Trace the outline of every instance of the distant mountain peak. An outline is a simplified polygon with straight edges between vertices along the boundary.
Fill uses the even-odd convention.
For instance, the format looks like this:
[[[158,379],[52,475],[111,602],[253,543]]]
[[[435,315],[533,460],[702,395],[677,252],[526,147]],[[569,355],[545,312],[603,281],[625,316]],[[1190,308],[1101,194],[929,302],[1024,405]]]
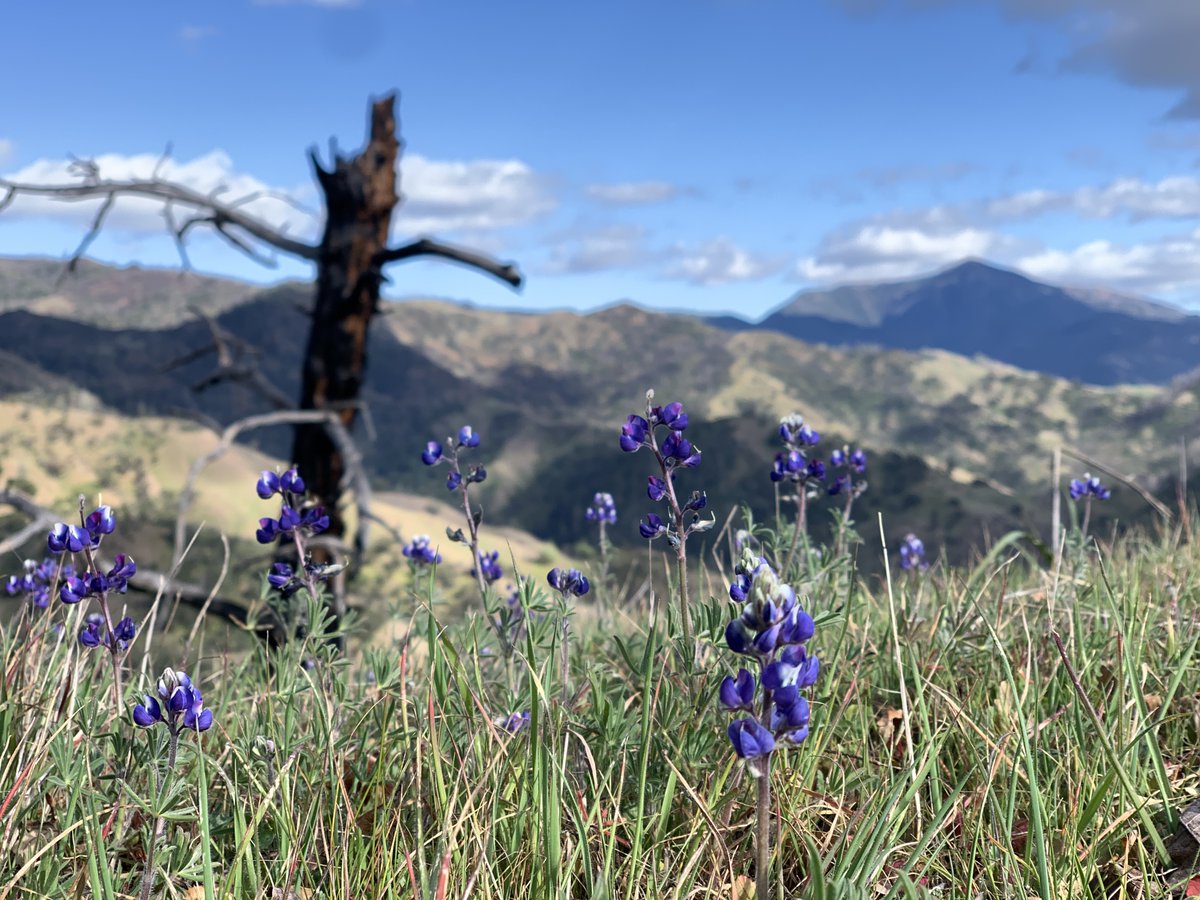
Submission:
[[[931,275],[900,281],[857,284],[800,292],[758,324],[749,326],[728,320],[714,320],[714,324],[734,331],[751,327],[778,331],[806,341],[842,345],[871,344],[898,349],[938,348],[965,355],[981,355],[1027,369],[1100,384],[1131,382],[1163,382],[1200,364],[1200,317],[1152,300],[1099,289],[1054,286],[979,258],[967,258]]]

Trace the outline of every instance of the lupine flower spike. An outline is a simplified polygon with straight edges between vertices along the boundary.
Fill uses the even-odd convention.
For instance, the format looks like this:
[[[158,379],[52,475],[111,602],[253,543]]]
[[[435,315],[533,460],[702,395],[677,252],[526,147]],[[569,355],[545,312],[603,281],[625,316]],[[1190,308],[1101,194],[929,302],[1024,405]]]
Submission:
[[[547,575],[548,584],[559,594],[559,612],[562,623],[562,642],[561,679],[564,702],[570,693],[569,660],[570,626],[570,615],[569,600],[586,595],[590,589],[589,580],[577,569],[562,569],[555,567],[550,570]]]
[[[903,570],[914,570],[923,571],[929,569],[929,563],[926,557],[925,547],[922,540],[913,533],[908,533],[904,538],[899,548],[900,564]]]
[[[419,457],[426,466],[446,465],[449,469],[446,480],[446,490],[458,493],[466,524],[466,531],[462,528],[446,528],[447,537],[452,541],[467,545],[473,562],[472,574],[475,579],[488,621],[496,634],[506,661],[510,661],[513,650],[513,636],[507,633],[503,624],[507,619],[504,615],[494,616],[489,608],[489,586],[504,576],[498,560],[499,552],[484,553],[480,551],[479,530],[483,512],[473,507],[470,495],[471,486],[485,481],[488,474],[484,464],[474,463],[464,471],[461,455],[467,451],[478,449],[481,445],[481,435],[470,425],[463,425],[455,435],[447,437],[446,442],[428,441]],[[405,554],[412,558],[412,554],[406,549]]]
[[[1084,510],[1080,531],[1082,536],[1086,538],[1090,521],[1091,508],[1093,500],[1100,501],[1105,501],[1111,498],[1111,490],[1102,484],[1100,478],[1089,473],[1085,473],[1082,479],[1073,479],[1069,485],[1069,493],[1072,500],[1076,501],[1083,500]]]
[[[793,413],[780,419],[778,434],[786,448],[776,456],[769,474],[772,482],[791,486],[793,493],[791,498],[796,507],[796,516],[791,544],[783,566],[784,573],[789,570],[801,537],[807,533],[807,508],[810,498],[817,496],[817,485],[825,479],[827,472],[826,465],[821,459],[811,456],[809,451],[820,442],[820,434],[804,423],[803,417],[798,413]]]
[[[769,778],[772,756],[779,748],[798,745],[808,737],[810,725],[810,704],[804,693],[814,685],[820,672],[819,660],[805,648],[816,631],[812,617],[800,607],[793,588],[784,582],[764,559],[748,548],[743,551],[728,594],[741,609],[726,629],[726,644],[734,652],[747,657],[756,673],[744,668],[723,680],[718,695],[723,709],[738,716],[726,729],[734,751],[758,780],[757,805],[757,897],[769,895],[770,822],[771,811]]]
[[[617,510],[613,496],[606,492],[597,492],[594,496],[592,505],[586,508],[585,516],[588,521],[598,523],[598,544],[600,563],[599,579],[600,591],[600,599],[606,599],[608,595],[609,577],[609,543],[606,529],[608,525],[615,525],[617,521]],[[597,602],[597,609],[602,617],[604,614],[604,605]]]
[[[330,519],[322,506],[305,504],[306,484],[297,470],[292,468],[280,474],[264,470],[256,484],[256,493],[261,499],[268,500],[278,494],[281,499],[279,518],[265,517],[260,519],[256,537],[259,543],[271,544],[281,539],[293,542],[301,566],[298,572],[289,563],[275,562],[267,576],[269,585],[279,591],[286,600],[304,587],[315,602],[318,597],[318,584],[329,579],[344,568],[344,564],[314,563],[306,549],[306,540],[329,529]]]
[[[440,564],[442,560],[441,554],[431,545],[429,535],[418,535],[402,548],[402,555],[411,560],[414,565],[425,566]]]
[[[691,647],[692,638],[687,577],[686,544],[689,535],[710,529],[715,523],[715,518],[702,519],[700,513],[708,504],[704,491],[693,490],[689,498],[682,499],[676,488],[675,479],[679,470],[697,468],[701,461],[701,450],[683,435],[689,424],[689,418],[678,401],[662,406],[653,405],[654,393],[651,389],[646,395],[646,415],[629,415],[621,430],[618,443],[623,452],[633,453],[647,447],[657,464],[658,472],[647,477],[647,494],[652,503],[666,502],[668,516],[666,520],[656,514],[648,514],[639,525],[639,534],[648,541],[664,536],[675,552],[680,590],[680,608],[685,642]],[[666,431],[660,444],[658,436],[659,429]]]
[[[87,616],[78,634],[79,643],[86,648],[104,647],[109,651],[114,677],[114,698],[119,706],[122,701],[121,657],[137,634],[137,624],[131,617],[125,617],[115,624],[109,600],[111,594],[124,594],[137,570],[134,560],[125,554],[116,554],[108,571],[101,569],[98,556],[104,538],[113,534],[116,528],[116,518],[111,506],[100,506],[84,517],[81,502],[79,526],[56,522],[47,536],[47,548],[54,557],[82,557],[84,564],[80,570],[71,559],[54,560],[47,560],[39,566],[26,563],[26,574],[16,585],[11,578],[9,589],[29,586],[35,603],[39,597],[47,598],[54,572],[58,574],[58,597],[64,604],[75,605],[94,598],[101,611]]]
[[[834,556],[839,557],[845,552],[847,532],[852,523],[851,514],[854,502],[867,490],[868,484],[865,478],[856,477],[865,475],[867,467],[867,458],[865,452],[860,448],[852,450],[845,446],[830,452],[828,468],[831,476],[826,492],[829,497],[840,496],[843,500],[843,506],[838,524]]]

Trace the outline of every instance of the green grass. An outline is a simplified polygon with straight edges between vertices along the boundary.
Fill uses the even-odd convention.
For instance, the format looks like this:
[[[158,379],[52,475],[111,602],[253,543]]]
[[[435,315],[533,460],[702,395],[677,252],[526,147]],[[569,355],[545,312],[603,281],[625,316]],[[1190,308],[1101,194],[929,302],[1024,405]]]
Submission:
[[[191,658],[173,661],[200,682],[217,723],[204,735],[183,735],[176,771],[155,791],[167,735],[133,726],[129,710],[153,682],[141,634],[126,662],[127,697],[115,709],[108,661],[72,640],[84,611],[60,606],[11,621],[0,634],[0,898],[137,896],[147,840],[158,816],[168,823],[155,853],[156,895],[200,897],[641,898],[743,897],[753,876],[754,784],[729,748],[716,686],[740,664],[719,639],[733,607],[722,597],[699,597],[692,612],[702,647],[693,665],[680,642],[675,604],[664,596],[631,605],[610,596],[604,632],[578,618],[571,647],[571,697],[561,695],[555,609],[538,591],[544,610],[509,665],[486,651],[491,635],[480,620],[440,621],[438,584],[419,582],[416,595],[392,596],[391,614],[412,624],[392,645],[367,648],[351,634],[351,655],[341,660],[315,641],[233,655],[198,642]],[[975,568],[893,574],[892,585],[854,578],[847,560],[830,560],[799,585],[819,626],[811,647],[822,659],[809,741],[776,756],[772,768],[776,836],[772,867],[782,897],[1030,897],[1081,898],[1162,896],[1173,865],[1164,852],[1179,813],[1197,793],[1200,761],[1196,543],[1178,534],[1134,534],[1103,550],[1071,545],[1058,572],[1004,540]],[[533,712],[529,730],[509,736],[495,720],[524,708]]]

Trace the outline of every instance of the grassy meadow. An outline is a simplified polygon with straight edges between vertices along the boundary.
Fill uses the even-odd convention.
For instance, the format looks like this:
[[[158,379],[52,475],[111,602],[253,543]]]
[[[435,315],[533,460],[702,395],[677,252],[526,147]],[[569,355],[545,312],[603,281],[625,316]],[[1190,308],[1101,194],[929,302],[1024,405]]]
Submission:
[[[255,523],[272,508],[254,495],[254,480],[271,460],[237,446],[208,474],[196,514],[238,547],[243,600],[307,614],[309,633],[273,651],[224,624],[175,616],[171,595],[137,608],[140,629],[126,649],[86,648],[76,637],[96,602],[12,605],[0,633],[0,897],[445,898],[753,898],[759,880],[773,897],[1103,898],[1181,896],[1197,849],[1179,823],[1200,788],[1199,551],[1194,517],[1110,539],[1085,535],[1068,499],[1062,553],[1054,558],[1019,533],[996,537],[988,553],[967,567],[901,570],[893,546],[885,578],[859,574],[854,539],[843,549],[810,546],[788,517],[762,524],[725,509],[705,545],[694,537],[689,573],[692,641],[682,635],[678,572],[662,540],[647,544],[652,590],[605,572],[594,554],[581,563],[483,518],[480,547],[500,547],[505,578],[472,597],[467,551],[441,539],[442,566],[410,565],[382,535],[355,593],[344,656],[325,638],[321,605],[301,589],[284,602],[264,581],[271,557],[253,549]],[[816,623],[808,649],[820,659],[807,739],[770,754],[767,867],[756,854],[756,775],[733,751],[719,697],[722,679],[749,664],[726,646],[737,540],[775,567]],[[172,509],[189,462],[216,442],[206,431],[146,419],[125,437],[126,463],[73,453],[54,462],[6,447],[4,476],[25,482],[69,521],[72,493],[102,489],[118,520],[102,552],[118,552],[137,510]],[[134,723],[135,704],[148,705],[164,665],[189,674],[214,722],[206,731]],[[425,499],[381,494],[375,510],[408,537],[464,526],[462,509]],[[592,579],[587,595],[565,600],[547,585],[547,569],[574,563]],[[48,447],[55,414],[24,411],[30,445]],[[77,412],[84,444],[129,421]],[[221,563],[205,550],[188,578],[211,584]],[[630,480],[645,478],[645,453],[627,461]],[[482,604],[509,626],[499,642]],[[631,508],[615,527],[636,528]],[[504,620],[516,603],[524,619]],[[42,557],[41,537],[26,552]]]

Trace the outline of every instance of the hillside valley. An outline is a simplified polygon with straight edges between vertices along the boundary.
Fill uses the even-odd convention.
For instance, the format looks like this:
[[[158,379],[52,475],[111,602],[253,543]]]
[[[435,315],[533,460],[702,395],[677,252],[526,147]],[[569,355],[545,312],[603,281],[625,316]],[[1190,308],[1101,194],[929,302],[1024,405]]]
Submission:
[[[807,343],[766,329],[731,332],[699,317],[662,314],[624,304],[589,314],[499,312],[432,300],[388,303],[372,330],[366,400],[369,415],[357,435],[377,487],[444,498],[442,479],[419,463],[420,447],[470,421],[485,437],[480,454],[492,474],[482,493],[488,521],[508,524],[569,548],[591,539],[581,511],[597,489],[615,494],[623,516],[613,538],[627,547],[637,547],[636,519],[653,508],[644,492],[649,460],[620,453],[615,440],[625,415],[639,410],[648,387],[661,399],[681,399],[692,415],[691,435],[705,453],[702,468],[682,475],[689,488],[704,488],[720,521],[745,502],[759,521],[774,521],[775,501],[768,475],[779,416],[798,410],[824,435],[823,452],[845,440],[871,453],[870,489],[856,510],[865,542],[864,565],[878,559],[876,514],[882,512],[890,543],[913,529],[952,559],[963,559],[991,536],[1016,527],[1048,532],[1050,456],[1057,445],[1074,448],[1170,497],[1182,438],[1193,436],[1200,421],[1200,398],[1184,390],[1155,415],[1132,418],[1160,395],[1146,385],[1098,387],[936,349],[914,351]],[[213,371],[212,355],[169,369],[168,365],[209,342],[207,327],[172,300],[170,324],[136,326],[124,312],[57,317],[20,308],[0,314],[7,356],[0,392],[9,398],[146,415],[199,418],[224,423],[264,409],[262,399],[242,385],[223,384],[198,393],[191,388]],[[258,350],[253,361],[285,396],[297,396],[308,289],[293,283],[258,291],[246,285],[239,300],[227,282],[196,277],[189,304],[216,316],[222,327]],[[1119,490],[1098,521],[1148,521],[1148,507],[1131,492]],[[138,283],[127,292],[152,305],[157,287],[141,284],[140,270],[109,270],[102,280]],[[285,428],[254,436],[254,447],[277,458],[287,455],[290,442]],[[830,525],[827,514],[812,518],[818,535]],[[33,288],[24,288],[33,308],[40,308]],[[72,302],[87,306],[86,292]]]

